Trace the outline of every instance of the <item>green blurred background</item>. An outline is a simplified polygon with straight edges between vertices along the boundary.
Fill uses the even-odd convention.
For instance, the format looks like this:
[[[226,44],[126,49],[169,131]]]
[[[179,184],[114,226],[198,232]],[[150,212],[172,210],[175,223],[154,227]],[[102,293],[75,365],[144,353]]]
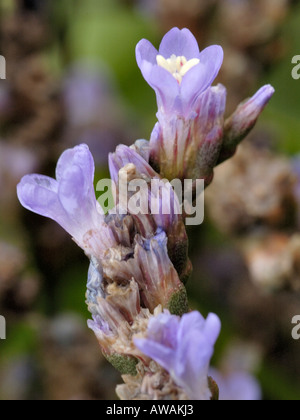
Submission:
[[[280,222],[265,210],[262,216],[254,215],[240,227],[240,214],[228,228],[227,219],[230,212],[235,213],[235,202],[239,193],[228,179],[226,193],[231,207],[216,215],[213,209],[225,205],[219,195],[218,176],[228,176],[216,173],[216,185],[208,197],[205,224],[190,231],[190,251],[195,271],[188,287],[192,307],[205,314],[214,310],[223,321],[222,335],[217,347],[214,365],[230,376],[230,370],[244,369],[257,377],[262,387],[263,398],[273,400],[300,399],[300,343],[291,339],[292,316],[300,314],[300,251],[297,243],[300,215],[297,191],[298,173],[292,162],[300,151],[300,82],[292,78],[292,57],[300,53],[300,2],[284,0],[52,0],[0,0],[0,52],[7,60],[7,80],[0,80],[0,312],[7,319],[7,339],[0,341],[0,399],[115,399],[114,387],[121,382],[120,375],[104,361],[92,332],[87,329],[86,322],[89,317],[85,303],[85,295],[88,261],[65,233],[52,222],[26,212],[16,200],[15,187],[25,173],[38,172],[53,176],[57,159],[63,150],[83,142],[90,146],[97,165],[97,180],[108,175],[107,156],[120,143],[131,144],[138,138],[149,138],[156,120],[156,96],[143,79],[135,62],[135,47],[140,39],[147,38],[157,47],[163,35],[174,26],[189,28],[197,37],[201,49],[215,43],[223,45],[226,60],[218,78],[228,89],[228,116],[241,101],[250,96],[263,84],[270,83],[276,88],[276,93],[248,142],[251,150],[241,162],[236,162],[235,173],[240,177],[241,189],[251,189],[251,175],[247,178],[244,171],[253,165],[256,174],[262,171],[259,180],[270,196],[282,197],[290,187],[288,210],[293,200],[293,214],[281,205]],[[248,251],[249,243],[261,251],[261,237],[274,245],[280,236],[280,245],[269,251],[278,264],[289,256],[292,268],[274,285],[271,273],[267,286],[254,278],[251,269],[253,254]],[[271,165],[277,176],[282,170],[290,181],[285,189],[267,172]],[[258,149],[267,157],[259,163],[254,157]],[[287,257],[291,237],[296,244]],[[269,261],[262,259],[262,272]]]

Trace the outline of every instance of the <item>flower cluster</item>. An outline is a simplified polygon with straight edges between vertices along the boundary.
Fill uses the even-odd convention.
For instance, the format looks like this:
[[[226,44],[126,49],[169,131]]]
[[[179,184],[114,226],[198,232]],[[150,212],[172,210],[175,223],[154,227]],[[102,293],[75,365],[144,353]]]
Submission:
[[[223,59],[222,47],[212,46],[201,52],[195,39],[189,30],[175,28],[166,35],[158,52],[148,41],[142,40],[137,47],[137,60],[145,78],[156,93],[159,110],[158,122],[153,131],[150,142],[143,140],[138,141],[131,147],[120,145],[109,157],[110,176],[117,185],[115,207],[105,214],[97,201],[94,190],[94,161],[87,145],[80,145],[63,153],[57,164],[56,179],[34,174],[24,177],[18,186],[18,198],[25,208],[56,221],[69,233],[90,259],[87,289],[87,303],[93,319],[88,323],[98,340],[104,355],[124,376],[125,385],[118,388],[119,398],[206,399],[216,398],[217,391],[213,381],[208,379],[209,366],[221,325],[219,318],[211,313],[206,320],[197,312],[189,312],[185,283],[191,271],[191,264],[188,258],[188,239],[180,210],[180,200],[169,182],[173,179],[204,179],[209,185],[215,165],[231,155],[241,140],[254,125],[257,118],[273,93],[272,87],[265,87],[249,101],[239,107],[230,120],[224,121],[226,91],[223,86],[211,87],[220,69]],[[146,182],[146,211],[137,211],[131,206],[132,192],[128,182]],[[161,188],[154,192],[149,186],[152,180],[162,181]],[[156,211],[151,213],[153,204]]]

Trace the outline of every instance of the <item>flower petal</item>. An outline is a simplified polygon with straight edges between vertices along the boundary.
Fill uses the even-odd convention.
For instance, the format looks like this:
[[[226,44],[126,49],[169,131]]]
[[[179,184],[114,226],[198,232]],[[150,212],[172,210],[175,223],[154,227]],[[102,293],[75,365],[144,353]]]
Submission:
[[[42,175],[33,174],[24,176],[17,187],[17,193],[19,200],[24,207],[29,210],[45,217],[48,217],[60,224],[63,228],[69,232],[70,228],[70,223],[67,214],[63,208],[58,198],[58,183],[53,179]]]
[[[84,176],[85,180],[85,184],[87,188],[92,184],[93,184],[95,167],[93,158],[91,154],[87,145],[83,144],[70,149],[66,150],[61,156],[58,161],[56,169],[56,178],[58,182],[64,177],[64,173],[66,170],[74,165],[76,165],[82,169]]]
[[[200,63],[189,70],[183,78],[181,86],[181,94],[182,106],[186,111],[186,115],[193,106],[196,99],[208,88],[209,88],[215,79],[221,67],[223,60],[223,49],[218,46],[212,46],[205,49],[200,55]]]
[[[145,65],[145,62],[151,64],[152,66],[157,65],[157,61],[156,58],[158,54],[158,52],[154,47],[148,40],[144,39],[137,44],[136,49],[136,55],[137,63],[143,73],[143,68]],[[145,66],[145,70],[147,74],[147,70]]]
[[[222,47],[218,45],[212,45],[201,51],[200,56],[200,62],[210,69],[211,83],[212,83],[217,76],[223,63],[224,57],[224,52]]]
[[[68,214],[71,221],[73,221],[74,229],[76,225],[83,235],[84,233],[98,225],[98,217],[100,220],[100,215],[97,211],[95,194],[93,190],[93,184],[87,185],[86,174],[80,166],[72,164],[74,165],[65,169],[63,176],[60,180],[58,193],[59,199],[63,207]],[[73,231],[72,235],[76,238],[77,235]]]
[[[153,359],[165,369],[167,370],[171,369],[171,368],[174,363],[174,351],[166,346],[161,345],[157,342],[153,341],[150,339],[138,339],[137,337],[134,341],[135,346],[142,352],[147,356]]]
[[[168,114],[172,112],[176,107],[176,100],[180,93],[180,85],[170,72],[163,68],[157,65],[153,67],[151,73],[150,73],[148,82],[155,91],[157,96],[158,108],[163,108],[165,113]]]
[[[184,56],[188,60],[195,58],[199,58],[199,49],[198,44],[195,38],[191,32],[186,28],[182,30],[174,28],[166,34],[161,43],[159,50],[159,54],[163,56],[167,59],[171,57],[174,53],[177,56]]]

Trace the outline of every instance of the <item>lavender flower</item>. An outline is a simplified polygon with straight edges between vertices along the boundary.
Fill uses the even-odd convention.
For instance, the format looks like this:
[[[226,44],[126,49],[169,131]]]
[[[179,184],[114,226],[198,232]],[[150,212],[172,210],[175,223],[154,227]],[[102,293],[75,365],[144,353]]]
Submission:
[[[215,314],[210,314],[206,320],[197,312],[192,312],[183,316],[181,319],[179,317],[170,315],[169,311],[164,311],[164,313],[151,319],[148,327],[147,338],[136,338],[134,341],[135,345],[146,355],[150,357],[168,371],[175,383],[183,389],[189,398],[199,400],[207,400],[211,398],[211,394],[208,383],[208,374],[210,361],[213,354],[215,343],[220,333],[221,324],[219,319]]]
[[[204,179],[207,187],[213,179],[213,170],[216,165],[232,155],[238,144],[249,132],[254,126],[258,117],[273,94],[275,90],[269,86],[263,88],[245,105],[241,105],[231,119],[227,120],[224,128],[224,119],[226,100],[226,90],[221,84],[216,87],[211,86],[219,72],[223,61],[223,50],[219,45],[211,46],[200,53],[197,41],[188,29],[181,30],[174,28],[164,37],[158,52],[149,41],[143,40],[137,45],[136,54],[138,64],[144,77],[151,87],[155,90],[158,104],[158,122],[154,128],[150,141],[150,163],[162,176],[170,180],[177,178],[184,179]]]
[[[147,82],[155,89],[158,103],[158,122],[153,131],[150,142],[150,156],[152,165],[159,170],[160,174],[170,180],[177,178],[184,179],[205,179],[207,185],[212,181],[213,169],[217,162],[222,145],[226,92],[225,87],[210,88],[220,69],[223,61],[223,49],[219,46],[211,46],[200,53],[197,41],[188,29],[181,30],[174,28],[164,37],[158,53],[148,41],[142,40],[137,47],[137,62]]]
[[[186,117],[192,112],[194,103],[201,93],[203,93],[214,81],[221,67],[223,60],[223,49],[219,46],[212,46],[200,52],[196,39],[188,29],[179,30],[178,28],[174,28],[166,34],[161,43],[159,50],[158,52],[149,41],[145,40],[140,41],[136,49],[137,62],[145,79],[156,92],[159,109],[168,115],[176,114]]]
[[[59,224],[73,237],[75,241],[88,255],[92,255],[100,257],[106,249],[114,245],[115,241],[109,229],[104,223],[104,217],[96,200],[93,184],[94,174],[94,162],[91,153],[86,145],[80,145],[63,153],[58,162],[56,170],[56,180],[42,175],[33,174],[23,177],[17,188],[18,197],[21,203],[25,208],[43,216],[48,217],[54,220]]]

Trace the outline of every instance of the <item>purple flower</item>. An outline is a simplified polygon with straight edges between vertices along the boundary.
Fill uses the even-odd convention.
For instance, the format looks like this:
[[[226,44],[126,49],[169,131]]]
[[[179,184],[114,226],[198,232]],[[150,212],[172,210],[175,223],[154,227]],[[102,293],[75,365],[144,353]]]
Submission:
[[[56,180],[46,176],[34,174],[23,177],[17,188],[18,197],[21,203],[25,208],[43,216],[48,217],[54,220],[59,224],[72,236],[79,246],[85,250],[88,255],[100,256],[106,248],[113,246],[115,242],[108,227],[104,223],[104,218],[99,205],[96,200],[93,183],[94,177],[94,162],[91,153],[86,145],[80,145],[63,153],[58,162],[56,170]]]
[[[189,398],[197,400],[209,400],[211,397],[211,392],[208,385],[208,376],[209,366],[214,350],[214,346],[220,333],[221,325],[219,318],[215,314],[210,314],[206,321],[199,312],[192,312],[180,318],[171,314],[166,310],[164,313],[151,319],[149,323],[147,337],[146,339],[136,338],[134,341],[135,345],[146,355],[154,360],[168,371],[175,383],[183,389]]]
[[[200,52],[196,39],[188,29],[179,30],[178,28],[174,28],[166,34],[161,43],[159,50],[158,52],[149,41],[145,40],[140,41],[136,49],[137,62],[145,79],[156,92],[159,110],[163,110],[164,113],[169,115],[175,113],[186,116],[191,112],[194,103],[201,93],[203,93],[214,81],[221,67],[223,60],[223,49],[219,46],[212,46]]]
[[[204,179],[206,187],[213,180],[213,171],[215,166],[233,155],[239,142],[249,133],[254,126],[260,114],[274,93],[274,89],[270,86],[266,86],[259,90],[255,96],[245,104],[241,104],[231,118],[225,122],[226,90],[221,84],[215,87],[211,86],[221,67],[223,60],[223,49],[219,46],[210,46],[200,53],[197,41],[188,29],[181,30],[175,28],[165,35],[158,52],[149,41],[143,40],[137,45],[136,54],[138,64],[145,79],[156,92],[158,105],[158,122],[154,128],[150,141],[150,163],[160,174],[164,178],[171,180],[178,178],[182,180],[187,179]]]

